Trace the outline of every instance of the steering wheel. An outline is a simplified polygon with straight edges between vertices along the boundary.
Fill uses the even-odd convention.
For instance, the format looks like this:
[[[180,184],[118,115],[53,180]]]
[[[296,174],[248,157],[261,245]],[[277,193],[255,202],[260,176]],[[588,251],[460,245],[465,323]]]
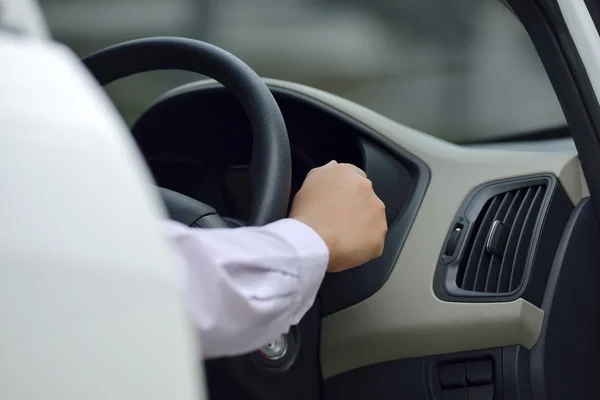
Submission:
[[[102,86],[134,74],[157,70],[176,69],[199,73],[214,79],[225,86],[241,103],[252,125],[253,140],[250,170],[252,193],[249,224],[259,226],[285,217],[290,195],[291,177],[291,158],[290,145],[284,120],[278,105],[267,86],[251,68],[235,56],[217,47],[197,40],[169,37],[159,37],[133,40],[103,49],[83,59],[84,63]],[[229,227],[228,223],[218,215],[214,208],[182,194],[163,188],[158,188],[171,218],[189,226],[208,228]]]

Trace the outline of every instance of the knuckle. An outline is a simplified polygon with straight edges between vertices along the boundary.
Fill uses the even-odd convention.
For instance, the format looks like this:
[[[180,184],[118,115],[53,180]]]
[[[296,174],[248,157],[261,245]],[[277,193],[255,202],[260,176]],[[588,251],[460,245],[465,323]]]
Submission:
[[[374,244],[371,251],[370,258],[373,259],[380,257],[383,253],[383,251],[384,247],[383,242],[379,241],[380,242],[374,243]]]
[[[386,211],[386,207],[382,200],[380,199],[375,195],[374,194],[370,200],[370,209],[373,214],[373,217],[380,219],[385,218]]]
[[[372,181],[367,178],[362,178],[358,180],[358,187],[362,190],[368,191],[372,190]]]
[[[366,178],[366,174],[364,170],[353,164],[347,163],[340,163],[339,166],[350,172],[354,173]]]
[[[346,163],[340,163],[336,165],[337,168],[344,171],[351,171],[351,165]]]
[[[384,240],[388,232],[388,226],[387,221],[385,215],[380,218],[379,226],[379,230],[382,238],[382,240]]]

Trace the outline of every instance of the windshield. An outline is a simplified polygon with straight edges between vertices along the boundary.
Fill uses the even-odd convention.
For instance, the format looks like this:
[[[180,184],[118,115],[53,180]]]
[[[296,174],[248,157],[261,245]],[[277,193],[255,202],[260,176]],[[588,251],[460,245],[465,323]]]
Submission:
[[[403,124],[453,142],[478,142],[547,130],[565,125],[563,115],[550,83],[526,32],[514,15],[498,1],[492,0],[218,0],[40,0],[55,38],[66,43],[82,56],[105,46],[137,37],[161,35],[184,36],[201,39],[225,48],[240,57],[263,76],[295,81],[334,93],[359,103]],[[179,72],[160,72],[134,77],[111,86],[108,91],[128,122],[132,122],[161,92],[199,77]]]

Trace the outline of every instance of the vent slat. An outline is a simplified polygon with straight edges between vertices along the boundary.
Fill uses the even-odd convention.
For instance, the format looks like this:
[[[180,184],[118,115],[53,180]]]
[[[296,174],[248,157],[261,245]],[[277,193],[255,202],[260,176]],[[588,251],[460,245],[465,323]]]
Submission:
[[[531,204],[524,219],[517,243],[517,248],[513,259],[509,287],[509,291],[514,290],[520,283],[524,273],[528,254],[530,248],[532,236],[537,220],[539,216],[539,212],[543,197],[545,191],[543,187],[538,187]]]
[[[491,265],[493,255],[484,249],[481,254],[477,268],[474,287],[474,291],[485,291],[486,285],[490,270],[489,266]],[[498,219],[500,215],[504,215],[509,204],[510,204],[511,196],[510,192],[496,196],[496,199],[499,199],[499,204],[491,220],[490,229],[484,232],[486,242],[492,225]],[[488,212],[493,211],[491,206]],[[484,246],[485,248],[485,241]]]
[[[508,226],[512,226],[513,223],[520,204],[521,204],[526,193],[528,189],[520,189],[516,191],[515,196],[507,214],[503,222]]]
[[[475,246],[475,240],[477,235],[474,233],[470,237],[468,245],[468,249],[472,249],[466,254],[470,254],[469,255],[465,262],[462,263],[457,274],[457,286],[466,290],[470,290],[469,288],[470,286],[468,281],[466,281],[467,272],[472,268],[473,251],[472,250]],[[475,222],[473,229],[473,232],[476,232],[480,229],[481,225],[481,218],[478,218]],[[480,213],[486,213],[490,205],[489,200],[484,206]]]
[[[506,217],[505,218],[504,222],[507,226],[512,227],[515,220],[516,215],[522,203],[527,192],[527,189],[521,189],[517,190],[514,198]],[[509,275],[507,275],[508,270],[501,268],[507,266],[506,262],[504,265],[500,259],[500,264],[496,286],[495,290],[491,290],[492,292],[496,292],[500,293],[502,285],[501,282],[503,278],[510,280]],[[507,245],[504,252],[503,257],[506,253],[506,248],[508,248],[508,239],[507,241]],[[508,278],[504,277],[508,276]]]
[[[499,277],[501,259],[495,255],[491,255],[487,269],[483,288],[480,289],[485,292],[489,291],[492,286],[495,290]],[[505,222],[505,218],[510,210],[511,204],[513,206],[516,194],[512,192],[507,192],[504,196],[493,221],[497,220],[503,223]]]
[[[485,241],[487,237],[487,233],[491,227],[495,213],[500,203],[500,199],[496,196],[487,208],[474,237],[472,249],[473,249],[469,257],[465,270],[463,284],[462,288],[465,290],[474,290],[478,267],[485,252]]]
[[[474,224],[464,252],[463,260],[459,264],[456,282],[457,286],[465,291],[502,294],[510,292],[519,288],[523,281],[529,253],[533,243],[533,234],[541,212],[541,208],[546,194],[546,187],[542,185],[534,185],[501,193],[492,197],[486,202]],[[491,233],[494,222],[498,220],[497,227]],[[489,249],[487,242],[490,239]]]
[[[503,260],[495,255],[492,255],[489,265],[489,271],[485,286],[483,292],[492,293],[496,291],[497,286],[499,279],[500,270],[502,261]]]
[[[507,242],[506,248],[504,252],[502,263],[500,269],[500,275],[498,283],[497,292],[503,293],[509,291],[511,277],[514,257],[520,234],[520,228],[528,211],[534,196],[535,190],[531,188],[528,188],[519,207],[514,219]]]

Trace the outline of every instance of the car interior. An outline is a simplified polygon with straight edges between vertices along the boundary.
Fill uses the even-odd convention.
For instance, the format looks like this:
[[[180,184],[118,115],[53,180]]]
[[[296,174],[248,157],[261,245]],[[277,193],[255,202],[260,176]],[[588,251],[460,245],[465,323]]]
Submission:
[[[565,23],[552,1],[510,0],[505,4],[519,17],[531,37],[561,103],[572,137],[457,145],[403,125],[342,97],[294,82],[260,78],[241,60],[218,47],[190,39],[163,37],[139,39],[111,46],[82,59],[101,86],[148,70],[180,69],[211,77],[174,88],[156,99],[130,128],[171,217],[190,226],[207,228],[261,225],[284,217],[309,170],[333,160],[353,164],[365,170],[385,205],[389,230],[382,256],[358,268],[326,276],[314,306],[288,334],[252,354],[204,362],[209,399],[368,399],[455,400],[599,398],[600,346],[600,250],[595,242],[600,238],[597,210],[598,142],[592,143],[594,120],[600,113],[590,107],[591,87],[583,79],[568,30],[555,28]]]
[[[379,197],[386,203],[389,231],[383,256],[348,272],[326,276],[319,299],[302,323],[291,331],[291,350],[284,358],[272,361],[258,353],[246,357],[211,361],[206,364],[210,391],[214,397],[275,398],[293,384],[298,399],[319,395],[322,372],[324,398],[452,398],[468,392],[471,399],[512,398],[502,394],[504,380],[520,378],[503,374],[518,373],[520,357],[539,341],[544,319],[543,303],[556,250],[575,205],[589,195],[575,151],[553,153],[470,149],[443,142],[395,123],[368,110],[324,92],[291,83],[267,80],[286,122],[292,148],[292,197],[309,169],[333,159],[358,165],[367,172]],[[158,184],[215,206],[233,224],[248,220],[249,178],[251,124],[236,99],[222,87],[208,80],[175,89],[156,101],[131,129]],[[202,134],[191,128],[197,118],[203,120]]]

